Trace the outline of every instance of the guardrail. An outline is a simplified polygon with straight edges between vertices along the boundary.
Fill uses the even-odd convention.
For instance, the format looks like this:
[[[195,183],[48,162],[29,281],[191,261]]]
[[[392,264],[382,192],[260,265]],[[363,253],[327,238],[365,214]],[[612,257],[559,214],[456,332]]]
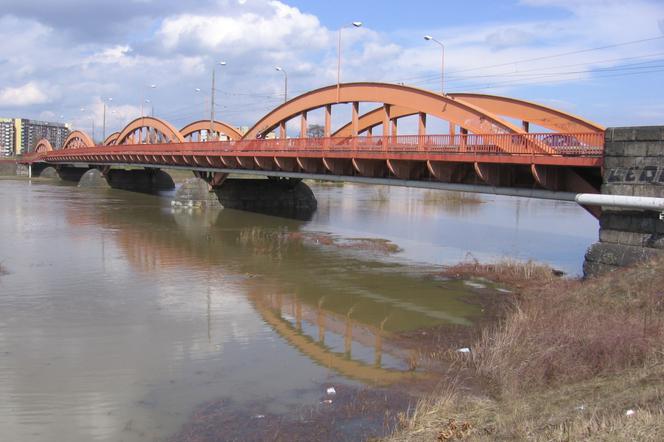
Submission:
[[[171,154],[230,155],[258,153],[293,153],[317,155],[339,152],[407,153],[456,154],[530,155],[559,156],[601,157],[604,149],[604,135],[600,133],[531,133],[529,134],[486,134],[373,136],[326,138],[255,139],[250,140],[147,144],[100,146],[29,154],[23,157],[23,162],[29,162],[41,159],[68,157],[86,154]]]

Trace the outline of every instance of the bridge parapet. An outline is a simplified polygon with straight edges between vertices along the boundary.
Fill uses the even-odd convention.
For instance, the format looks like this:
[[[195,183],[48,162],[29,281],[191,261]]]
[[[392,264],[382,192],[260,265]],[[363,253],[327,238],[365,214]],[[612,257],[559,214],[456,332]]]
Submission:
[[[664,198],[664,126],[609,128],[605,135],[605,152],[602,194]],[[664,252],[664,220],[660,220],[660,213],[652,211],[637,211],[604,208],[600,220],[600,241],[592,246],[585,257],[584,272],[589,276],[634,263]]]

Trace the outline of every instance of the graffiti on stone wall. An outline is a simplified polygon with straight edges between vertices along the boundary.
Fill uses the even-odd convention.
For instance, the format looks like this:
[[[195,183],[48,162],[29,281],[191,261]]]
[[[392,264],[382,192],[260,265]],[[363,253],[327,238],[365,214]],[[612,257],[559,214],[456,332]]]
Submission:
[[[607,170],[606,182],[613,184],[649,184],[664,185],[664,167],[654,166],[647,166],[643,167],[617,168]]]

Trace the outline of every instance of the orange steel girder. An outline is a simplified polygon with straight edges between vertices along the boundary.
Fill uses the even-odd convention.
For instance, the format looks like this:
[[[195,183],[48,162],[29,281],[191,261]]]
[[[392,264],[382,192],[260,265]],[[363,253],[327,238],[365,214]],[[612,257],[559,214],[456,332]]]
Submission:
[[[182,137],[186,139],[197,133],[204,131],[208,132],[210,129],[210,120],[200,120],[189,124],[184,127],[179,131]],[[226,135],[232,140],[238,140],[242,138],[242,134],[237,129],[226,123],[219,121],[215,121],[213,125],[213,132]],[[209,138],[208,141],[212,141]]]
[[[103,141],[102,145],[107,146],[111,145],[115,145],[118,138],[120,134],[120,132],[115,132],[111,134]]]
[[[147,139],[150,139],[150,131],[154,130],[157,134],[162,134],[167,141],[173,143],[182,143],[186,140],[177,129],[169,123],[163,120],[153,117],[139,117],[128,124],[117,137],[116,144],[144,144],[143,141],[146,138],[143,133],[145,129],[148,135]],[[135,137],[136,133],[140,134],[137,141]]]
[[[54,150],[49,140],[47,139],[40,139],[35,148],[35,153],[46,153]]]
[[[340,85],[339,92],[342,103],[365,102],[381,103],[409,108],[438,117],[467,128],[476,133],[524,133],[521,128],[473,105],[463,103],[430,91],[405,86],[379,83],[350,83]],[[244,139],[254,139],[260,135],[273,130],[283,121],[289,120],[305,112],[337,103],[337,86],[329,86],[306,93],[278,107],[260,120],[245,134]]]
[[[92,139],[85,133],[81,131],[77,130],[70,133],[66,139],[64,140],[62,149],[75,149],[89,147],[93,147],[94,143]]]
[[[558,132],[570,132],[574,133],[585,132],[603,132],[605,128],[599,125],[572,114],[531,102],[507,97],[479,94],[452,93],[447,95],[459,102],[463,102],[479,107],[499,116],[520,119],[524,123],[521,129],[527,133],[529,124],[536,124],[542,127]],[[375,127],[382,123],[382,112],[379,108],[361,115],[359,123],[358,132],[362,133]],[[392,106],[389,118],[396,119],[418,114],[418,110],[411,106]],[[335,132],[333,136],[337,137],[351,136],[352,130],[351,122]]]

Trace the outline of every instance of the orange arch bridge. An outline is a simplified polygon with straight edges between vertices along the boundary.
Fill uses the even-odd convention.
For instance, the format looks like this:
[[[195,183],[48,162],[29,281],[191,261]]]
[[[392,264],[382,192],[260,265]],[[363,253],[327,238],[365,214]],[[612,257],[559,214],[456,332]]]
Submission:
[[[94,145],[91,139],[81,131],[72,132],[61,150],[54,150],[45,142],[40,143],[37,152],[24,160],[60,164],[80,163],[91,166],[125,165],[159,168],[184,168],[199,172],[260,174],[271,176],[357,181],[476,191],[478,185],[498,194],[500,189],[523,189],[525,195],[547,197],[553,192],[598,193],[601,180],[604,127],[574,115],[539,104],[513,98],[482,94],[459,93],[446,95],[407,86],[381,83],[350,83],[310,91],[279,106],[260,119],[244,134],[233,125],[222,122],[196,121],[179,130],[166,121],[152,117],[137,118],[119,132],[112,134],[100,145]],[[308,137],[308,116],[315,110],[322,110],[324,116],[323,137]],[[351,104],[351,121],[332,132],[333,112],[337,106]],[[417,134],[403,135],[399,133],[399,120],[410,117],[416,119]],[[445,134],[429,134],[426,123],[432,119],[442,120],[448,129]],[[286,124],[298,118],[300,130],[298,138],[286,138]],[[372,106],[371,110],[361,115],[359,106]],[[542,128],[540,133],[530,132],[535,127]]]

